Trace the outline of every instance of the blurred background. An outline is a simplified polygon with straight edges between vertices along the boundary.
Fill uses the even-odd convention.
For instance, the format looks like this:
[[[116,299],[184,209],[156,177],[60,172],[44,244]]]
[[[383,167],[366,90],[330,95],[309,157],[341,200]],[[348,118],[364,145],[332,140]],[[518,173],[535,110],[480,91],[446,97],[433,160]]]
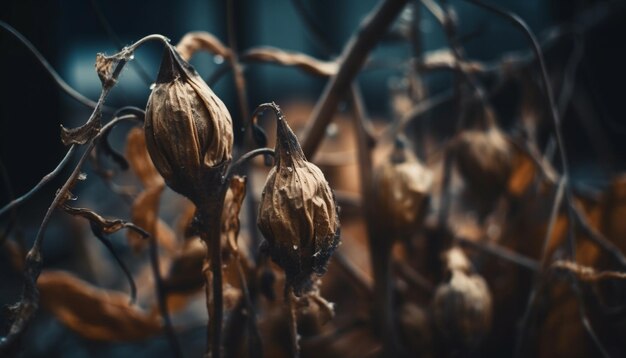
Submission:
[[[626,152],[623,87],[626,83],[626,48],[623,44],[626,33],[626,14],[624,2],[581,0],[501,0],[496,3],[520,15],[538,35],[559,24],[577,24],[581,29],[580,37],[566,36],[545,53],[557,88],[577,43],[583,43],[583,51],[575,70],[575,84],[571,102],[564,114],[564,133],[574,176],[580,184],[602,187],[611,173],[626,169]],[[227,44],[226,1],[192,0],[142,2],[87,0],[4,0],[0,5],[0,18],[27,37],[70,86],[89,98],[96,100],[102,87],[93,67],[97,52],[110,54],[148,34],[157,33],[167,36],[175,43],[188,31],[209,31]],[[65,153],[59,134],[60,125],[74,127],[84,122],[91,112],[60,90],[24,46],[5,32],[0,32],[0,158],[3,183],[0,192],[0,206],[27,191],[56,166]],[[261,45],[301,52],[323,60],[335,58],[364,17],[379,1],[373,0],[243,0],[235,2],[237,44],[239,52]],[[524,37],[509,24],[463,1],[447,1],[455,9],[458,21],[458,33],[469,58],[487,62],[496,61],[507,52],[529,50]],[[265,64],[250,64],[244,67],[251,110],[259,103],[274,101],[281,105],[295,101],[314,104],[327,81],[294,69]],[[405,74],[404,62],[414,51],[408,41],[390,33],[371,55],[376,65],[362,73],[359,78],[367,109],[372,116],[383,121],[391,119],[390,87]],[[151,43],[137,51],[134,62],[125,70],[107,102],[112,107],[131,105],[144,108],[161,58],[161,44]],[[30,242],[50,200],[65,175],[61,175],[20,210],[19,229],[26,242]],[[27,355],[34,356],[56,346],[47,356],[69,356],[61,345],[80,339],[50,320],[55,329],[40,325],[31,334],[42,340],[27,350]],[[439,24],[425,8],[419,7],[419,30],[423,52],[447,47],[447,41]],[[0,261],[0,306],[17,301],[21,279],[7,268],[3,256]],[[226,74],[212,88],[231,110],[235,121],[241,121],[231,74]],[[48,241],[45,247],[46,266],[63,268],[70,265],[67,260],[79,248],[63,247]],[[203,78],[208,78],[222,65],[223,59],[199,52],[191,61]],[[437,93],[451,87],[453,76],[448,71],[427,74],[423,79],[429,93]],[[493,100],[505,126],[516,120],[504,116],[518,104],[507,99],[520,88],[506,88]],[[109,347],[102,356],[133,352],[148,356],[157,355],[162,341],[148,351],[137,346]],[[190,341],[204,348],[204,328],[188,333]],[[104,190],[91,192],[92,200],[106,207],[109,194]],[[320,30],[317,35],[304,24],[301,12],[305,12]],[[48,236],[61,235],[62,220],[51,226]],[[93,355],[97,348],[77,350],[74,356]],[[445,121],[437,121],[436,112],[430,120],[433,126],[447,128]],[[6,314],[0,316],[0,336],[6,332]]]

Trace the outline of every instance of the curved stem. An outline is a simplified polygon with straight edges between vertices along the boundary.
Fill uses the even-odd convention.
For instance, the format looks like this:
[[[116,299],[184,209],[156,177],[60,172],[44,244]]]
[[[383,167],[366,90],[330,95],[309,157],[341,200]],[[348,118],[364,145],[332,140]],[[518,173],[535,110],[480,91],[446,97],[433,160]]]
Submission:
[[[258,156],[263,155],[267,155],[272,156],[275,154],[274,149],[268,148],[257,148],[241,156],[229,169],[227,177],[229,178],[241,172],[247,163],[251,160]]]
[[[169,313],[167,303],[165,290],[162,277],[161,276],[160,265],[158,253],[158,245],[155,237],[149,236],[147,238],[149,242],[149,253],[151,266],[154,277],[156,294],[157,294],[159,310],[164,321],[165,332],[172,350],[174,357],[178,358],[182,358],[182,351],[172,324]]]
[[[46,175],[29,191],[23,195],[13,200],[9,203],[0,209],[0,216],[15,208],[16,208],[29,199],[45,185],[57,176],[68,162],[72,155],[75,151],[77,147],[76,145],[72,145],[57,166],[53,171]]]
[[[67,94],[78,102],[87,107],[92,109],[96,107],[96,102],[86,97],[66,83],[43,56],[28,39],[27,39],[18,31],[4,21],[0,20],[0,27],[17,39],[20,43],[24,45],[42,66],[58,86]],[[102,108],[107,112],[112,110],[109,108]]]

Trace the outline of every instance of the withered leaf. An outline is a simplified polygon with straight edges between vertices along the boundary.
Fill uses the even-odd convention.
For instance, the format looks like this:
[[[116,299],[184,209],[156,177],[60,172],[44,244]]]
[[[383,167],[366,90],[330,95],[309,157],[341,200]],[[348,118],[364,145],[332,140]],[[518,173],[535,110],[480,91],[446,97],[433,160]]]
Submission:
[[[286,51],[277,48],[269,47],[257,47],[249,50],[242,55],[242,60],[252,62],[270,62],[279,64],[285,66],[293,66],[315,75],[328,77],[336,74],[338,70],[338,63],[333,61],[322,61],[301,53]]]
[[[136,234],[146,236],[145,230],[130,222],[120,219],[107,219],[96,213],[92,210],[85,208],[80,208],[72,207],[66,204],[65,203],[62,207],[64,211],[72,215],[80,216],[88,220],[93,224],[98,226],[104,234],[112,234],[124,228],[128,228]]]
[[[231,56],[231,52],[229,48],[224,45],[217,37],[210,33],[202,31],[196,32],[189,32],[182,38],[176,46],[176,49],[184,60],[188,61],[193,55],[193,54],[199,50],[203,50],[213,54],[228,58]]]
[[[512,163],[512,170],[507,185],[509,193],[515,196],[521,196],[533,181],[537,172],[535,164],[529,155],[514,147]]]
[[[42,273],[38,281],[42,307],[50,312],[65,325],[83,337],[88,339],[104,341],[133,341],[148,338],[161,333],[162,329],[161,321],[158,316],[150,315],[136,307],[129,304],[129,297],[125,294],[95,287],[69,273],[60,271],[48,271]]]
[[[234,252],[238,252],[237,238],[239,233],[240,227],[239,213],[241,209],[246,192],[246,177],[235,176],[231,179],[229,188],[227,192],[222,213],[222,226],[221,230],[222,236],[222,241],[226,241],[230,248]]]
[[[109,57],[99,52],[96,56],[95,68],[103,87],[111,86],[115,83],[114,77],[116,77],[116,72],[118,74],[125,62],[122,58],[113,56]]]
[[[79,127],[75,128],[66,128],[61,124],[61,138],[64,145],[78,144],[80,145],[85,144],[89,140],[96,136],[101,128],[101,115],[98,111],[92,118],[83,125]]]
[[[135,223],[143,228],[155,238],[157,233],[158,210],[159,206],[160,196],[165,187],[163,183],[163,185],[151,187],[142,192],[137,196],[132,205],[131,214],[132,219]],[[129,245],[136,254],[146,247],[147,241],[142,237],[136,233],[128,231],[127,236]]]
[[[145,188],[155,187],[164,185],[164,180],[155,168],[147,151],[144,132],[143,128],[135,127],[130,130],[127,136],[126,147],[126,156],[132,170],[140,180]]]

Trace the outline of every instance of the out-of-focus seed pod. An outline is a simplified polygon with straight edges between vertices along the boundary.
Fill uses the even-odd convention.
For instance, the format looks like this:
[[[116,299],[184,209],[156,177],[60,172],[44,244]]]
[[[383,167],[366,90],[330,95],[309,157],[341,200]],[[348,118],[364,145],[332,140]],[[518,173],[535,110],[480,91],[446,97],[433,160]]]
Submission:
[[[339,229],[338,210],[333,193],[319,168],[306,160],[296,136],[289,127],[278,106],[271,104],[272,109],[277,113],[277,136],[275,152],[275,166],[271,170],[266,181],[261,200],[257,225],[267,241],[265,248],[271,257],[286,273],[286,285],[294,288],[294,293],[300,295],[312,288],[311,274],[322,275],[326,270],[327,263],[339,242]]]
[[[433,180],[432,172],[420,163],[411,152],[407,149],[402,141],[396,139],[396,144],[389,159],[376,167],[373,178],[375,194],[376,206],[380,216],[380,223],[387,229],[392,230],[394,235],[408,235],[417,227],[424,216],[429,199]]]
[[[167,183],[172,189],[192,199],[200,193],[207,190],[206,172],[211,169],[231,159],[233,140],[232,120],[227,108],[189,64],[181,58],[173,46],[167,45],[157,79],[147,104],[145,123],[147,148],[156,167]]]
[[[400,334],[404,341],[405,345],[414,356],[425,357],[431,357],[433,354],[431,322],[428,315],[424,309],[413,303],[406,303],[402,305],[399,314],[399,320]]]
[[[436,290],[433,302],[433,319],[438,330],[449,344],[452,349],[470,350],[476,348],[489,332],[491,326],[492,306],[491,294],[485,281],[480,275],[471,272],[471,264],[460,248],[454,247],[444,253],[444,259],[447,269],[447,280],[439,285]]]
[[[504,134],[497,127],[493,126],[486,130],[468,130],[461,133],[451,144],[450,149],[456,160],[457,167],[461,175],[470,189],[480,196],[490,200],[495,199],[506,190],[508,182],[512,169],[513,151],[510,144],[506,139]]]

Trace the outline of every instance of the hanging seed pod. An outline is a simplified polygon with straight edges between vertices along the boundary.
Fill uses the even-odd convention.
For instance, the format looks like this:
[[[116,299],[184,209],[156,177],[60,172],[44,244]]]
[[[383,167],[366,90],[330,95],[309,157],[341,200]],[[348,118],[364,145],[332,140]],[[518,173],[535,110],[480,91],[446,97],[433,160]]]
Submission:
[[[453,349],[470,350],[476,348],[488,333],[491,326],[492,304],[491,294],[485,281],[480,275],[471,272],[471,264],[461,249],[455,246],[444,254],[447,279],[437,287],[433,302],[433,319],[438,330]]]
[[[275,111],[277,119],[277,137],[275,151],[275,165],[271,170],[266,181],[261,200],[257,225],[267,241],[264,248],[271,257],[286,273],[287,286],[293,287],[295,294],[300,295],[312,288],[311,274],[323,275],[328,261],[339,242],[339,225],[337,207],[333,193],[319,168],[306,160],[296,136],[289,127],[278,106],[271,104],[266,106]]]
[[[451,144],[451,154],[455,157],[458,170],[468,186],[470,190],[489,200],[495,199],[505,191],[512,169],[513,151],[504,134],[495,125],[486,130],[468,130],[461,133]]]
[[[220,165],[231,159],[233,140],[232,120],[227,108],[189,64],[183,60],[173,46],[169,45],[165,50],[156,83],[147,104],[145,123],[147,149],[156,167],[167,183],[172,189],[192,199],[207,189],[207,173],[210,169]]]
[[[430,170],[422,165],[408,149],[402,140],[397,139],[389,160],[384,161],[375,169],[373,178],[374,182],[375,198],[380,218],[380,222],[395,235],[408,235],[417,227],[424,216],[429,199],[429,195],[433,181],[433,176]]]

